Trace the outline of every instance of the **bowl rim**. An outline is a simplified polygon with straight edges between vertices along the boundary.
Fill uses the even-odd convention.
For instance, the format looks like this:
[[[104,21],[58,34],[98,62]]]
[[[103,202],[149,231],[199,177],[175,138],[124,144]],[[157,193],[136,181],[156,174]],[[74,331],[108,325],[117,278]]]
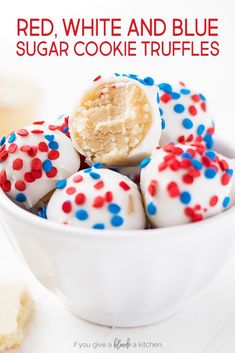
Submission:
[[[36,215],[27,211],[16,204],[5,194],[0,187],[0,207],[4,209],[7,213],[11,214],[19,220],[27,224],[28,223],[38,227],[43,230],[52,230],[54,234],[57,230],[57,236],[61,236],[84,237],[113,239],[115,236],[115,239],[125,238],[125,239],[146,237],[147,236],[165,236],[177,232],[176,233],[195,230],[195,227],[199,228],[210,227],[213,223],[220,222],[226,222],[226,220],[230,215],[230,214],[235,212],[235,205],[232,206],[220,213],[202,220],[201,222],[182,224],[173,226],[148,229],[133,229],[129,230],[121,229],[109,229],[99,230],[90,228],[64,225],[39,217]],[[220,153],[220,150],[228,152],[228,155],[235,155],[235,147],[231,146],[230,144],[219,139],[215,139],[215,150]]]

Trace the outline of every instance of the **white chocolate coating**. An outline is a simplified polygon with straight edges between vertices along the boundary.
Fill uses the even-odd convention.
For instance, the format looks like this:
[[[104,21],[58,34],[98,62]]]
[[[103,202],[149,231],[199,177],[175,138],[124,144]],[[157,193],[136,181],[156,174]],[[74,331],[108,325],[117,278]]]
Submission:
[[[12,199],[28,209],[32,207],[43,197],[49,192],[54,189],[57,181],[68,177],[80,169],[80,157],[73,147],[70,139],[61,132],[57,130],[51,130],[48,126],[42,125],[31,125],[21,129],[10,135],[1,147],[0,157],[2,161],[0,165],[0,184],[2,188]]]
[[[205,143],[208,148],[213,148],[213,143],[212,136],[214,132],[214,125],[211,114],[208,111],[206,99],[203,95],[187,87],[181,82],[173,85],[166,83],[162,83],[158,85],[160,92],[160,110],[165,126],[162,133],[160,141],[160,146],[170,142],[179,143],[185,143],[189,144],[195,142]]]
[[[100,163],[95,163],[93,167],[78,172],[66,180],[61,181],[57,184],[57,188],[50,200],[47,209],[47,218],[55,222],[82,227],[98,229],[144,229],[146,224],[146,219],[140,193],[136,185],[129,179],[125,176],[108,169],[104,169]]]
[[[163,227],[176,225],[198,221],[221,212],[229,206],[232,183],[231,177],[234,171],[229,166],[228,161],[211,150],[206,150],[200,147],[168,144],[161,148],[157,149],[149,159],[142,163],[141,180],[141,190],[148,218],[153,227]]]

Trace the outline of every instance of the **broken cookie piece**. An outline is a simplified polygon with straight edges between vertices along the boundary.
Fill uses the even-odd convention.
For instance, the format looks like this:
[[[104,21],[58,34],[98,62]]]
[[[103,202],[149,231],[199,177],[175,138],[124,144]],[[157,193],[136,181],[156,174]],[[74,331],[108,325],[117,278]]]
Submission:
[[[33,307],[33,302],[29,293],[23,284],[0,284],[0,353],[1,353],[8,349],[12,348],[16,348],[20,346],[22,342],[24,335],[23,331],[26,323],[31,315]]]

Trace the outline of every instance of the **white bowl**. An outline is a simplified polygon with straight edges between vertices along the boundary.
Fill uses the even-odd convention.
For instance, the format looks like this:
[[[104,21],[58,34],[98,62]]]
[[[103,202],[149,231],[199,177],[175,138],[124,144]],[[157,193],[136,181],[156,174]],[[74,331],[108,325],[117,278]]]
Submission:
[[[44,286],[57,293],[74,313],[83,318],[103,325],[127,327],[145,325],[159,321],[174,313],[186,299],[205,286],[217,273],[231,253],[235,244],[235,206],[223,213],[197,223],[160,229],[129,231],[96,230],[72,227],[56,224],[33,215],[14,204],[4,193],[0,190],[0,209],[2,222],[10,239],[14,238],[20,251],[34,274]],[[235,155],[235,151],[225,144],[217,144],[217,149],[230,157]]]

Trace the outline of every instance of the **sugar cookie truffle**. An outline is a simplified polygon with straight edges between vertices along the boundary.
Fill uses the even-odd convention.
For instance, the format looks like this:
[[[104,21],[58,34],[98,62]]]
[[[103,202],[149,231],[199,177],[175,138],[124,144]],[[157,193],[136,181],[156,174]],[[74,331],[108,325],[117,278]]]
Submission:
[[[230,167],[227,160],[219,156],[212,150],[208,150],[202,145],[192,146],[168,144],[161,148],[157,149],[153,154],[151,158],[146,159],[142,162],[141,181],[141,190],[145,205],[147,215],[151,224],[155,227],[164,227],[198,221],[223,211],[229,206],[232,183],[232,178],[233,171]]]
[[[75,174],[66,180],[59,181],[56,186],[57,188],[49,202],[47,209],[47,219],[57,222],[82,227],[98,229],[141,229],[145,228],[146,221],[144,209],[142,203],[141,196],[136,185],[129,179],[125,176],[111,170],[103,168],[103,164],[95,163],[92,167]]]
[[[117,166],[136,165],[144,158],[150,155],[153,149],[158,145],[162,129],[159,108],[157,101],[159,100],[158,89],[151,77],[147,77],[142,80],[135,75],[118,75],[105,80],[98,76],[93,84],[82,96],[74,114],[69,120],[70,134],[75,147],[81,154],[85,155],[87,161],[90,165],[95,162],[99,162],[103,163],[107,166]]]
[[[40,122],[33,125],[20,129],[13,133],[7,138],[3,138],[0,143],[0,185],[3,191],[5,192],[14,200],[27,208],[31,208],[43,197],[50,191],[54,189],[57,181],[68,177],[77,171],[80,165],[80,159],[72,144],[70,139],[66,135],[51,126],[40,125]]]
[[[200,93],[197,92],[187,87],[181,82],[175,85],[172,85],[168,83],[162,83],[158,85],[160,92],[160,103],[159,101],[161,115],[164,120],[163,127],[164,127],[161,138],[160,143],[162,145],[169,142],[180,143],[192,143],[194,142],[205,143],[208,149],[213,147],[213,141],[212,136],[214,132],[214,125],[211,114],[207,110],[206,98]]]

